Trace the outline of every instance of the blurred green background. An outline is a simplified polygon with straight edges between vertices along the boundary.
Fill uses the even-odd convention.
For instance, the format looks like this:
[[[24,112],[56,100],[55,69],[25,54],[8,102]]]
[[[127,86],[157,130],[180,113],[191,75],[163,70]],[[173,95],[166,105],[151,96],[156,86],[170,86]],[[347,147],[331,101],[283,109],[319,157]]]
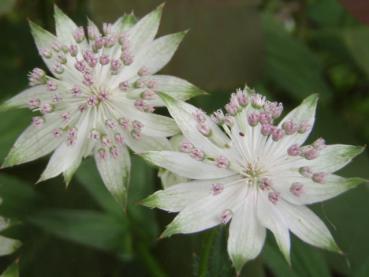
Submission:
[[[317,125],[310,140],[323,136],[328,142],[365,145],[369,137],[369,0],[305,0],[301,1],[215,0],[167,0],[160,35],[190,28],[189,34],[164,72],[184,78],[212,93],[192,101],[209,112],[225,104],[231,91],[247,83],[273,99],[283,101],[287,110],[299,103],[305,96],[316,92],[320,94]],[[218,228],[204,233],[158,240],[160,232],[174,216],[156,210],[152,211],[138,205],[139,200],[160,188],[157,170],[145,164],[141,158],[133,157],[129,210],[124,215],[102,184],[91,160],[87,160],[78,171],[70,187],[66,189],[60,177],[34,186],[47,161],[47,158],[0,172],[0,214],[11,221],[10,227],[1,231],[1,235],[20,240],[23,245],[12,254],[0,258],[0,273],[12,264],[19,266],[20,276],[49,277],[87,276],[91,277],[140,276],[235,276],[226,252],[226,228]],[[341,256],[316,249],[293,239],[292,256],[292,268],[287,265],[270,235],[261,256],[245,266],[241,276],[347,276],[364,277],[369,275],[369,186],[364,185],[337,198],[314,207],[329,227],[345,254]],[[0,96],[1,102],[27,87],[27,72],[37,65],[45,69],[37,53],[26,20],[30,19],[53,31],[53,0],[0,0]],[[87,15],[99,23],[112,20],[133,9],[140,18],[162,1],[145,0],[61,0],[55,2],[79,24],[85,24]],[[0,113],[0,158],[2,161],[14,141],[31,119],[29,111],[18,110]],[[367,151],[341,172],[343,176],[369,177],[369,160]],[[10,268],[5,276],[12,276],[17,270]]]

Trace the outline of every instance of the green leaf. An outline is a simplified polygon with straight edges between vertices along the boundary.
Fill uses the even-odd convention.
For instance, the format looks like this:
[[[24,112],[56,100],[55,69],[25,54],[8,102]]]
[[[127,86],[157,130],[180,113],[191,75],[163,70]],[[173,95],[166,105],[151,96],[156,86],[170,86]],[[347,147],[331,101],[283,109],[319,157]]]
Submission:
[[[34,214],[28,219],[31,223],[56,236],[65,239],[89,246],[104,250],[117,251],[125,250],[125,240],[128,230],[128,222],[122,217],[120,220],[113,216],[99,212],[83,210],[58,210],[53,210],[43,211]]]
[[[369,256],[366,260],[356,272],[355,271],[354,277],[365,277],[369,276]]]
[[[0,3],[0,16],[8,13],[12,11],[16,3],[16,0],[2,0]]]
[[[308,277],[312,276],[327,277],[331,276],[328,266],[324,258],[321,254],[319,250],[303,243],[297,239],[293,240],[291,258],[292,256],[292,267],[290,267],[277,247],[276,244],[269,241],[265,244],[263,252],[263,258],[265,263],[270,270],[278,277],[301,277],[305,276]]]
[[[265,46],[266,50],[265,65],[265,77],[266,81],[274,83],[280,88],[287,92],[290,96],[296,99],[300,99],[306,97],[312,93],[319,93],[322,99],[329,97],[332,93],[323,78],[323,67],[319,60],[309,48],[302,42],[288,33],[278,22],[268,15],[264,15],[262,23],[265,36]]]
[[[369,42],[369,28],[365,27],[357,27],[348,29],[343,32],[343,37],[345,44],[352,56],[356,63],[366,74],[367,78],[369,78],[369,46],[368,48]]]
[[[6,268],[6,269],[0,276],[1,277],[19,277],[19,266],[17,261],[16,261]]]

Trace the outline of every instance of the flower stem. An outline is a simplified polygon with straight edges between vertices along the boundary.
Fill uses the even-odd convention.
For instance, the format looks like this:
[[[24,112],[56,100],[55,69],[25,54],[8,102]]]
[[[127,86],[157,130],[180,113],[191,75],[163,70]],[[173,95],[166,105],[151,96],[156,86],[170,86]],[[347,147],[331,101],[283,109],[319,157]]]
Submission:
[[[208,233],[204,239],[202,250],[200,255],[199,272],[199,277],[204,277],[208,276],[208,272],[209,256],[213,245],[214,239],[215,238],[218,231],[216,228]]]
[[[150,252],[147,246],[143,243],[139,243],[137,249],[140,255],[139,255],[146,267],[151,276],[156,277],[166,277],[167,275],[162,271],[161,267],[153,256]]]

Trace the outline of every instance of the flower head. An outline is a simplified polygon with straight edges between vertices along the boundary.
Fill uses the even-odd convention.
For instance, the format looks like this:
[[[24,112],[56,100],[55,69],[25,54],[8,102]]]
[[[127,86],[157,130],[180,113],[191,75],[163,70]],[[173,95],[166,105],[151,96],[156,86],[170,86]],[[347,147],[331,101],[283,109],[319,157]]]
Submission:
[[[52,75],[47,75],[43,69],[35,68],[29,75],[30,87],[5,103],[4,107],[27,107],[37,114],[32,118],[32,123],[16,141],[3,166],[12,166],[36,159],[54,151],[48,164],[40,179],[45,180],[63,173],[67,184],[84,157],[94,155],[99,172],[106,186],[121,203],[124,199],[130,170],[130,160],[127,146],[137,152],[141,152],[154,149],[165,149],[169,146],[166,137],[176,134],[178,130],[173,119],[152,113],[163,103],[157,95],[157,91],[163,91],[176,98],[184,100],[202,93],[199,89],[186,81],[175,77],[163,75],[153,75],[169,62],[186,32],[177,33],[155,38],[158,29],[162,11],[162,5],[138,21],[133,15],[124,15],[113,23],[104,23],[101,31],[91,20],[86,28],[77,25],[59,9],[55,6],[56,35],[52,34],[31,22],[30,27],[40,54]]]
[[[174,173],[193,180],[174,185],[155,193],[144,200],[144,205],[158,208],[171,212],[180,212],[167,227],[162,236],[166,237],[178,233],[192,233],[230,222],[228,242],[228,252],[236,270],[240,271],[245,262],[256,257],[263,247],[267,228],[273,233],[280,249],[288,261],[290,249],[290,231],[308,244],[332,250],[339,250],[327,227],[306,205],[329,199],[363,182],[361,178],[343,178],[333,173],[351,161],[351,159],[363,151],[363,147],[347,145],[326,145],[322,138],[308,145],[303,145],[314,125],[317,96],[313,95],[307,98],[283,119],[276,122],[282,111],[282,104],[269,101],[264,97],[246,88],[242,93],[237,92],[238,97],[232,96],[230,103],[226,105],[229,111],[225,116],[219,109],[212,117],[202,114],[201,120],[196,116],[199,110],[193,106],[163,94],[162,98],[166,103],[171,115],[175,119],[185,138],[180,151],[152,151],[145,154],[147,160]],[[200,124],[207,126],[210,134],[205,134],[196,127]],[[201,159],[191,155],[195,149],[203,154]],[[232,118],[226,121],[225,117]]]

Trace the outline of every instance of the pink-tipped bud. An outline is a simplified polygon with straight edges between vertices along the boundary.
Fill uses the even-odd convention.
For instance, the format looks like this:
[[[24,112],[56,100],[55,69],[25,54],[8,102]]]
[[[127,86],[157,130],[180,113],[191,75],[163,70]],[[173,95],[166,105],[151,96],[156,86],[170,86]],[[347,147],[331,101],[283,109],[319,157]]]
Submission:
[[[231,103],[229,103],[225,105],[225,110],[226,110],[228,114],[232,115],[236,115],[238,111],[239,107],[238,105],[235,105]]]
[[[146,100],[150,100],[154,99],[156,95],[154,91],[149,89],[148,89],[144,91],[141,95],[142,98]]]
[[[152,80],[147,80],[146,83],[147,88],[151,89],[155,89],[157,86],[157,85],[156,81]]]
[[[110,153],[114,159],[118,158],[120,153],[119,154],[119,150],[116,146],[112,146],[110,149]]]
[[[105,38],[103,37],[99,37],[95,40],[94,47],[95,52],[97,52],[97,50],[102,49],[104,47],[105,43]]]
[[[129,51],[126,50],[122,52],[121,59],[124,65],[128,66],[132,64],[133,63],[133,59],[134,59],[132,55]]]
[[[182,142],[180,146],[180,151],[185,153],[189,153],[194,149],[194,145],[188,141],[186,140]]]
[[[29,100],[28,103],[28,107],[32,110],[40,107],[41,101],[41,100],[37,98],[33,98]]]
[[[141,67],[138,71],[138,72],[137,74],[142,77],[142,76],[146,76],[149,75],[149,69],[146,67]]]
[[[128,81],[124,81],[119,83],[119,88],[120,90],[125,92],[128,91],[129,87],[129,83]]]
[[[95,129],[92,129],[89,134],[89,138],[95,141],[96,141],[100,140],[101,136],[100,132]]]
[[[276,142],[280,140],[284,137],[285,133],[283,129],[275,128],[273,128],[272,135],[272,137],[273,141],[277,141]]]
[[[107,100],[109,99],[109,95],[110,95],[108,91],[105,89],[101,89],[98,95],[98,97],[99,101],[103,101],[102,102]]]
[[[79,86],[75,85],[71,90],[72,94],[72,96],[76,97],[81,96],[82,92]]]
[[[206,121],[206,116],[205,114],[202,110],[198,109],[194,112],[193,111],[193,116],[196,121],[196,122],[201,123],[205,123]]]
[[[204,160],[205,157],[205,153],[202,151],[196,148],[194,148],[191,152],[190,156],[194,159],[200,161]]]
[[[244,107],[248,105],[249,101],[248,97],[247,96],[246,92],[240,89],[237,89],[236,92],[237,99],[239,104]]]
[[[223,156],[220,156],[216,158],[215,161],[216,166],[220,168],[229,168],[230,164],[230,162],[227,158]]]
[[[87,104],[90,106],[96,106],[98,103],[98,98],[94,95],[90,96],[89,96],[87,100]]]
[[[263,107],[266,101],[266,98],[263,96],[259,94],[253,94],[251,97],[251,102],[253,107],[257,109],[259,109]]]
[[[259,182],[259,186],[262,191],[263,189],[263,191],[272,189],[272,181],[268,178],[262,178]]]
[[[303,150],[303,157],[304,157],[308,160],[312,160],[317,158],[319,155],[318,149],[317,151],[316,149],[312,147],[309,147]]]
[[[319,173],[315,173],[312,175],[312,179],[314,182],[322,184],[326,182],[325,181],[327,174],[323,172],[317,172]]]
[[[108,128],[113,129],[115,129],[117,127],[116,123],[112,120],[111,119],[107,119],[105,120],[105,124]]]
[[[214,112],[211,116],[211,119],[214,123],[219,125],[224,123],[224,119],[225,117],[223,111],[220,109],[218,109],[218,110]]]
[[[63,130],[59,128],[57,128],[53,130],[52,133],[54,138],[58,138],[62,136],[63,132]]]
[[[267,136],[271,135],[274,128],[274,126],[270,124],[263,124],[261,128],[261,133],[263,136]]]
[[[298,133],[302,134],[308,132],[306,131],[310,130],[310,126],[311,128],[310,124],[306,121],[302,121],[304,122],[301,122],[297,129]]]
[[[312,146],[317,150],[319,151],[325,148],[326,147],[325,140],[322,138],[318,138],[317,140],[313,142]]]
[[[110,147],[112,146],[112,140],[105,135],[104,134],[101,138],[101,142],[103,146]]]
[[[69,112],[63,112],[61,115],[61,117],[64,123],[66,123],[70,120],[71,116]]]
[[[118,60],[112,60],[111,63],[111,67],[112,73],[116,74],[120,69],[122,65],[120,61]]]
[[[64,71],[64,66],[63,68],[62,64],[58,63],[56,64],[55,64],[52,71],[56,74],[62,74]]]
[[[83,103],[84,104],[80,104],[78,108],[81,113],[87,110],[88,107],[87,104]]]
[[[223,193],[224,188],[224,185],[220,183],[215,183],[211,185],[211,189],[212,195],[215,195],[213,196],[220,194],[222,191]]]
[[[45,84],[46,80],[46,75],[45,71],[39,68],[35,68],[28,74],[29,84],[31,86],[33,86],[41,84]]]
[[[128,130],[130,122],[129,119],[125,118],[121,117],[123,118],[119,118],[118,121],[119,124],[123,129]]]
[[[134,138],[136,140],[140,140],[142,137],[142,132],[139,130],[132,130],[131,133],[132,138]]]
[[[224,124],[230,127],[232,127],[234,125],[234,121],[235,121],[233,116],[227,115],[224,117]]]
[[[43,58],[48,59],[52,58],[52,51],[50,49],[44,48],[45,49],[41,49],[39,53],[40,53],[40,54]]]
[[[312,173],[313,175],[311,168],[306,166],[305,167],[301,167],[299,168],[299,172],[302,176],[310,178],[311,176],[312,178]]]
[[[145,125],[141,122],[137,120],[133,120],[135,121],[132,121],[132,127],[134,130],[138,130],[141,131],[141,130],[144,126]]]
[[[92,75],[90,73],[86,72],[83,75],[83,84],[85,84],[87,86],[92,86],[94,84],[94,80]]]
[[[279,201],[280,197],[280,194],[277,192],[269,192],[268,194],[268,198],[271,203],[275,205]]]
[[[124,143],[124,139],[122,135],[120,133],[116,133],[114,136],[115,141],[118,145],[122,145]]]
[[[289,120],[285,122],[282,125],[283,130],[284,130],[287,135],[291,135],[295,133],[296,133],[297,129],[297,125],[291,120]]]
[[[78,47],[75,45],[70,45],[69,50],[69,52],[72,57],[76,57],[78,53]]]
[[[79,27],[73,32],[73,36],[77,43],[81,43],[85,38],[85,35],[83,27]]]
[[[41,117],[40,116],[36,116],[32,118],[32,125],[37,128],[42,128],[44,124],[45,120]]]
[[[86,65],[84,61],[76,61],[74,65],[75,69],[82,73],[83,72],[86,70]]]
[[[71,128],[68,130],[67,141],[67,145],[71,146],[75,144],[76,143],[78,130],[75,128]]]
[[[271,124],[272,122],[272,118],[270,114],[265,112],[260,112],[259,117],[259,122],[262,124]]]
[[[42,114],[46,114],[52,112],[52,105],[48,103],[43,103],[40,107],[40,111]]]
[[[264,106],[264,110],[271,115],[273,119],[275,119],[279,117],[282,113],[283,111],[283,107],[282,103],[275,102],[271,102],[267,101]]]
[[[46,86],[48,91],[53,91],[57,90],[57,84],[52,80],[48,80]]]
[[[227,209],[223,211],[220,218],[222,224],[227,224],[231,219],[233,215],[232,211],[228,209]]]
[[[211,130],[207,124],[205,123],[201,123],[197,124],[197,129],[202,135],[206,136],[210,136],[211,132]]]
[[[98,150],[98,157],[102,160],[106,160],[107,158],[107,154],[105,149],[102,148]]]
[[[143,99],[137,99],[136,101],[135,99],[134,105],[137,110],[141,111],[145,111],[146,105]]]
[[[294,196],[299,197],[303,194],[304,190],[303,188],[304,186],[303,184],[299,182],[296,182],[291,185],[289,190]]]
[[[300,145],[294,144],[288,148],[287,152],[289,156],[297,156],[301,154],[301,150],[299,146]]]
[[[105,55],[101,55],[99,59],[99,63],[102,65],[106,65],[110,63],[110,60],[109,56]]]
[[[249,125],[253,127],[257,125],[259,121],[259,114],[255,112],[251,112],[248,116],[248,119],[247,117]]]

